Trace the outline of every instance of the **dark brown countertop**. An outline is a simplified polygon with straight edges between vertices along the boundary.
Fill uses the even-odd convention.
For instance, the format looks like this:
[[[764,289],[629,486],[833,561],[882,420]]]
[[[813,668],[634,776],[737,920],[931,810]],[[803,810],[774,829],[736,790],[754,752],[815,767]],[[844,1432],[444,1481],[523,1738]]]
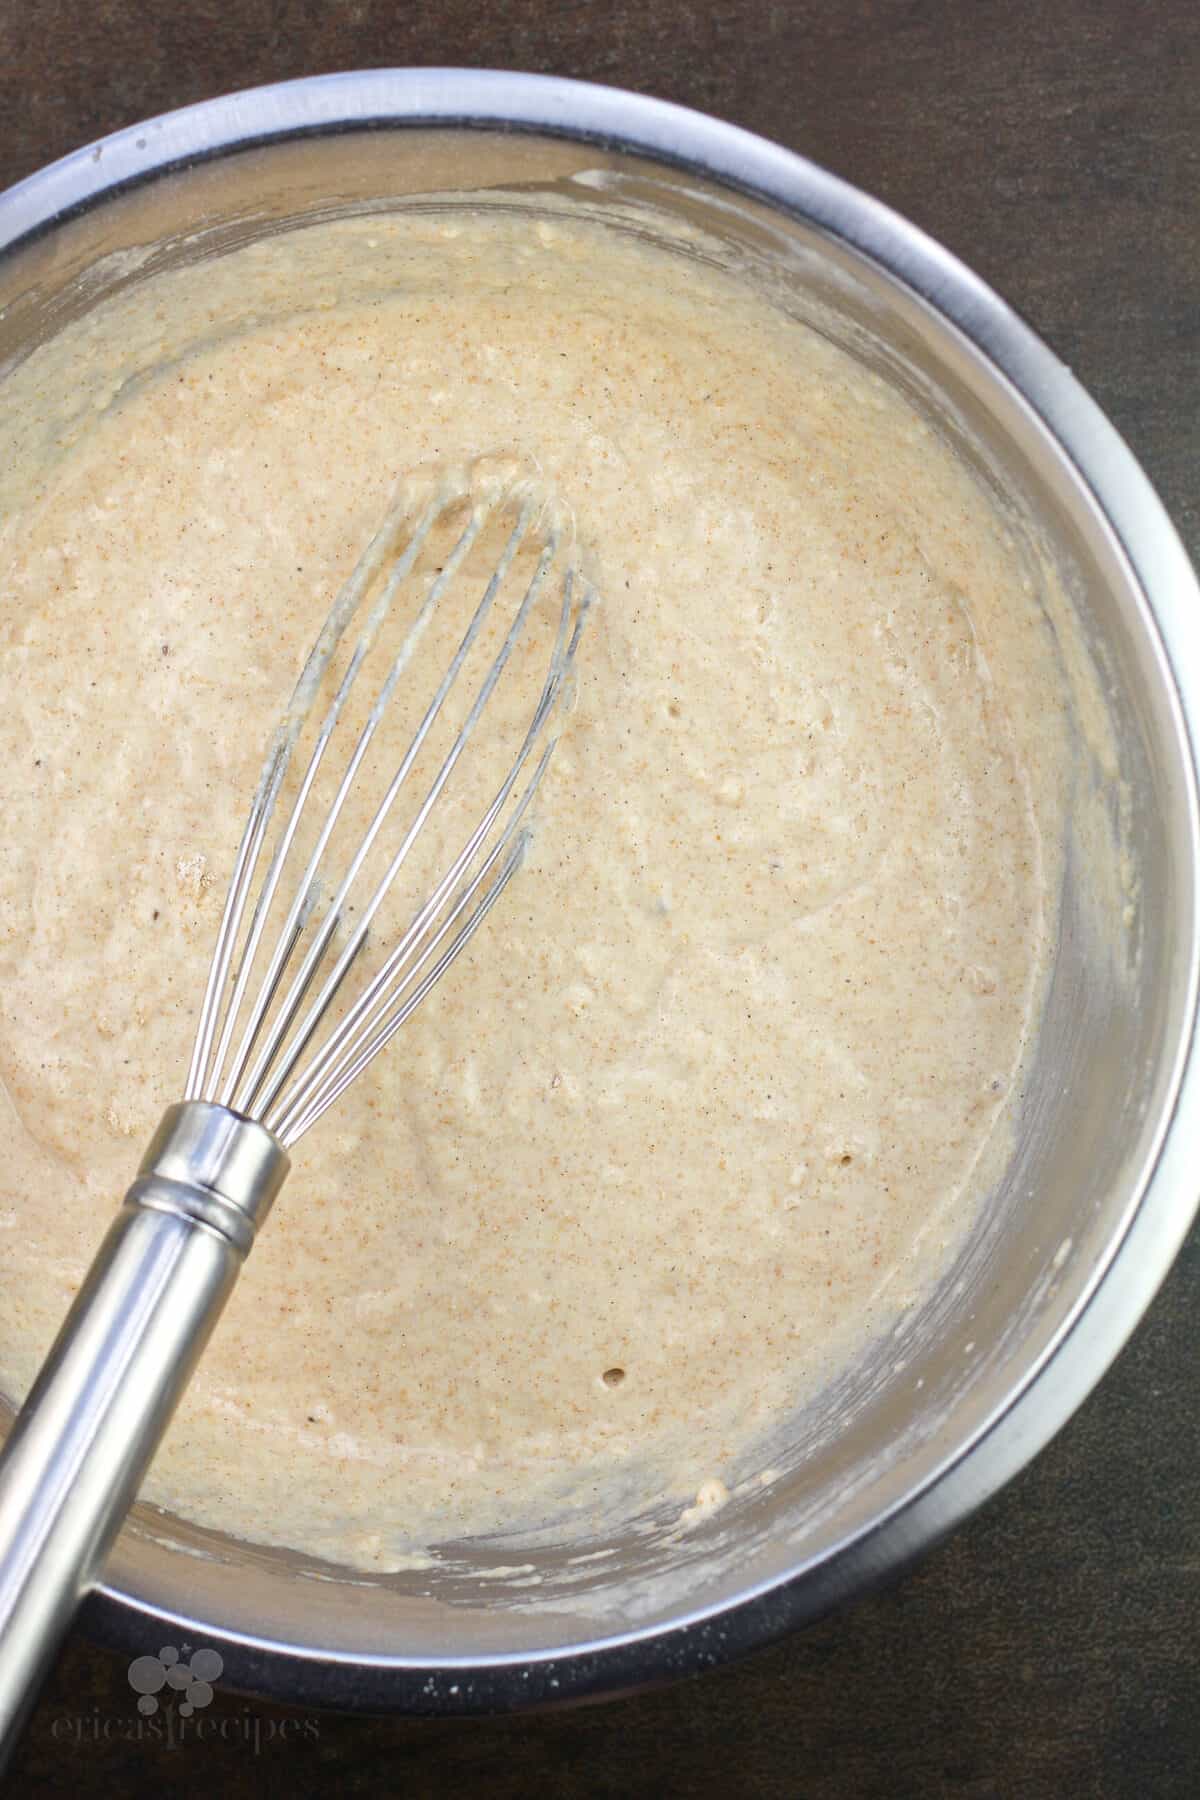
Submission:
[[[610,0],[510,0],[490,8],[449,0],[405,10],[384,0],[95,1],[0,0],[0,187],[106,130],[223,90],[343,67],[451,63],[545,70],[628,86],[708,110],[786,143],[884,198],[954,249],[1022,311],[1109,411],[1156,483],[1195,557],[1200,544],[1200,8],[1186,0],[856,0]],[[739,1665],[648,1696],[547,1716],[454,1724],[305,1715],[217,1694],[210,1715],[229,1721],[228,1739],[152,1750],[98,1734],[131,1711],[125,1660],[75,1638],[63,1654],[14,1766],[13,1793],[375,1794],[786,1795],[822,1800],[1197,1795],[1200,1785],[1200,1240],[1195,1233],[1147,1319],[1100,1389],[1037,1462],[902,1583]]]

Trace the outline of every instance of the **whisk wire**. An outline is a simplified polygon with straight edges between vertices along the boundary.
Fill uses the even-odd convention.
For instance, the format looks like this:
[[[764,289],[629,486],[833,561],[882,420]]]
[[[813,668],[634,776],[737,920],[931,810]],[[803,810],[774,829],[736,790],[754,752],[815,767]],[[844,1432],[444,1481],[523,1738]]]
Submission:
[[[490,885],[458,935],[410,994],[407,990],[427,960],[464,911],[511,840],[512,831],[506,830],[470,884],[462,890],[444,924],[429,942],[427,951],[393,995],[385,1016],[361,1044],[343,1059],[301,1106],[299,1096],[271,1128],[286,1147],[291,1148],[353,1082],[388,1043],[468,943],[523,860],[529,835],[522,833],[495,881]],[[531,783],[530,799],[538,783]]]
[[[370,1034],[378,1028],[378,1015],[393,1006],[468,905],[516,831],[535,794],[558,740],[554,738],[544,749],[536,769],[492,850],[453,900],[450,913],[431,938],[426,935],[491,830],[517,782],[570,673],[587,609],[585,596],[569,641],[575,574],[568,569],[554,647],[538,704],[518,754],[487,810],[442,879],[417,912],[366,990],[329,1036],[280,1114],[263,1114],[283,1141],[294,1142],[293,1130],[307,1128],[309,1107],[316,1105],[328,1082],[337,1080],[337,1068],[353,1061],[356,1074],[391,1037],[391,1029],[376,1042]],[[359,1049],[368,1040],[376,1047],[359,1061]],[[499,879],[501,886],[513,871],[507,868]],[[473,922],[463,929],[466,937],[475,927]],[[298,1129],[295,1122],[303,1118],[307,1123]]]
[[[222,1001],[250,887],[271,816],[295,746],[322,679],[348,625],[397,538],[403,523],[402,509],[394,508],[376,531],[338,595],[307,658],[283,720],[276,730],[240,842],[202,1001],[196,1037],[184,1093],[186,1101],[206,1096],[206,1082]],[[432,502],[422,531],[419,525],[411,550],[414,560],[438,512]]]
[[[449,583],[478,536],[490,508],[485,503],[476,507],[428,594],[391,665],[330,806],[257,995],[240,1044],[219,1096],[222,1104],[230,1105],[299,939],[306,911],[311,909],[318,869],[352,784],[392,694]],[[337,692],[326,715],[290,817],[278,847],[255,912],[215,1064],[220,1071],[266,919],[310,791],[347,698],[401,586],[413,566],[442,505],[436,496],[427,508],[409,546],[393,570],[367,622]],[[310,981],[336,923],[336,916],[306,972]],[[247,1093],[240,1104],[242,1111],[252,1103],[252,1093]]]
[[[214,1075],[223,1068],[265,925],[309,795],[347,699],[369,651],[425,541],[438,511],[436,500],[427,507],[404,554],[397,563],[369,617],[322,724],[299,791],[257,901],[213,1062]],[[329,813],[305,875],[298,889],[274,954],[263,980],[235,1060],[229,1067],[222,1090],[215,1097],[228,1106],[299,937],[311,884],[337,819],[344,790],[339,790],[339,798]],[[421,630],[432,604],[431,595],[409,635]],[[361,739],[351,766],[356,769],[367,744]]]
[[[418,512],[411,484],[396,502],[337,596],[272,742],[238,849],[201,1010],[185,1097],[207,1097],[263,1123],[288,1147],[313,1125],[388,1043],[473,936],[524,858],[530,829],[525,821],[558,739],[549,740],[514,803],[514,791],[566,688],[592,593],[572,561],[564,572],[553,648],[525,736],[494,796],[448,868],[415,909],[397,943],[301,1071],[302,1060],[319,1034],[386,898],[455,769],[529,621],[562,548],[564,523],[528,478],[483,481],[453,474],[442,478]],[[287,976],[319,901],[322,862],[373,738],[425,630],[492,515],[501,504],[514,518],[465,631],[291,979]],[[246,1005],[262,942],[318,776],[352,690],[439,517],[466,501],[469,516],[437,570],[374,699],[321,825],[250,1005]],[[338,955],[309,1000],[341,923],[349,894],[492,612],[494,603],[536,520],[535,564],[509,625],[432,780]],[[317,732],[298,791],[270,859],[237,953],[267,833],[300,735],[340,641],[375,587],[389,557],[393,557]]]
[[[515,622],[426,797],[358,921],[344,950],[284,1051],[280,1053],[340,919],[345,901],[494,604],[495,598],[529,526],[534,508],[529,500],[522,507],[489,583],[453,658],[392,779],[328,907],[324,919],[295,978],[236,1106],[240,1112],[255,1108],[257,1116],[265,1118],[331,1004],[374,917],[450,775],[518,636],[547,561],[545,550]],[[391,691],[382,692],[371,715],[381,714]],[[354,776],[348,769],[341,786],[348,791]]]

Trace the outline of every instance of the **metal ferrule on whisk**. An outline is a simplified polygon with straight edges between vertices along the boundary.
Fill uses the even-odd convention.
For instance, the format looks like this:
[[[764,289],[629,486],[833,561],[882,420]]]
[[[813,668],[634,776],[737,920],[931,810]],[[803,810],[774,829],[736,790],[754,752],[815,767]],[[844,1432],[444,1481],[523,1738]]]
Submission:
[[[243,1259],[251,1247],[258,1227],[265,1218],[291,1165],[286,1151],[262,1124],[244,1119],[222,1106],[206,1102],[180,1102],[167,1109],[124,1202],[193,1221],[222,1236]]]

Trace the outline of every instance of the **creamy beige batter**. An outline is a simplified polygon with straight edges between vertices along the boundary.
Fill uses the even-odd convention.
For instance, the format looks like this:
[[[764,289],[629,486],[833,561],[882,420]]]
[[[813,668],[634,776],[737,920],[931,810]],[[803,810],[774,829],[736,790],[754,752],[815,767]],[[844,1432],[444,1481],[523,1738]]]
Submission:
[[[0,877],[0,1222],[5,1234],[0,1376],[11,1394],[27,1386],[163,1107],[178,1095],[224,886],[264,742],[327,606],[409,465],[507,448],[531,457],[576,511],[603,595],[583,652],[579,703],[549,781],[531,859],[472,949],[380,1063],[301,1146],[296,1165],[145,1487],[147,1496],[197,1521],[373,1569],[460,1533],[601,1504],[611,1480],[678,1493],[690,1524],[720,1504],[732,1455],[927,1291],[1004,1161],[1015,1087],[1040,1005],[1058,887],[1069,715],[1047,628],[998,519],[966,473],[893,391],[730,277],[586,223],[432,213],[316,226],[132,288],[35,357],[7,383],[11,505],[0,536],[0,750],[6,816]]]

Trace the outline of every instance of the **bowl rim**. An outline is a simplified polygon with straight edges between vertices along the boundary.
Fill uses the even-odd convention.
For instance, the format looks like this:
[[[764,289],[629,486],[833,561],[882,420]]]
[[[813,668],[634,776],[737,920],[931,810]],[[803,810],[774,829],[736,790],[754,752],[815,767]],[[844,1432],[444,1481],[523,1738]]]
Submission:
[[[554,76],[439,67],[341,72],[253,88],[198,103],[122,129],[51,163],[0,194],[0,257],[137,183],[189,164],[298,137],[374,128],[500,128],[599,144],[693,172],[815,226],[869,260],[939,313],[1012,387],[1055,439],[1105,520],[1155,641],[1174,725],[1193,869],[1200,837],[1194,745],[1200,730],[1200,586],[1165,509],[1126,444],[1070,372],[1013,310],[951,253],[887,206],[794,152],[704,113],[619,89]],[[1199,1199],[1188,1153],[1200,1123],[1200,1059],[1194,1055],[1199,949],[1193,937],[1172,1099],[1111,1252],[1057,1336],[1009,1394],[1003,1407],[906,1498],[814,1569],[800,1564],[726,1602],[681,1612],[677,1620],[549,1652],[462,1658],[319,1652],[217,1627],[101,1583],[86,1603],[79,1623],[96,1637],[138,1653],[145,1650],[150,1620],[166,1633],[211,1640],[227,1652],[227,1685],[318,1706],[451,1713],[497,1710],[639,1688],[745,1654],[901,1568],[981,1504],[1048,1442],[1104,1374],[1146,1309],[1187,1233]]]

